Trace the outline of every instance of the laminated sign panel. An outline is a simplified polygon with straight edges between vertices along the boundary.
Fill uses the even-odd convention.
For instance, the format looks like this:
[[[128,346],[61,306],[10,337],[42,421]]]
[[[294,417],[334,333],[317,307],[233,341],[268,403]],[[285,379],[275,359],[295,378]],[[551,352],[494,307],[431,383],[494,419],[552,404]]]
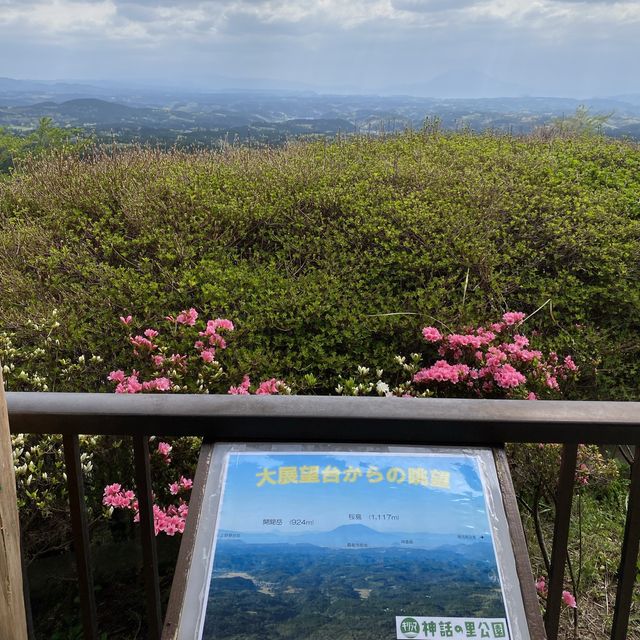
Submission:
[[[164,632],[165,640],[305,640],[489,639],[536,640],[544,637],[516,508],[504,494],[512,489],[502,452],[486,448],[419,447],[380,445],[270,444],[237,444],[204,445]]]

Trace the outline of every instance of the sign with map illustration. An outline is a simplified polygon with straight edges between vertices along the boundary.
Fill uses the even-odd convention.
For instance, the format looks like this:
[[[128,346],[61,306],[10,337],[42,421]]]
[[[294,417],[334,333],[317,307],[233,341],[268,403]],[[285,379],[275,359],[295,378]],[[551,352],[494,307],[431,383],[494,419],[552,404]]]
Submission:
[[[252,451],[250,447],[227,445],[212,466],[203,505],[210,499],[211,517],[200,520],[195,548],[206,566],[200,567],[192,595],[200,600],[180,638],[211,640],[353,640],[442,639],[527,639],[528,635],[491,451],[435,448],[370,447],[366,450],[318,450],[308,445],[275,446]]]

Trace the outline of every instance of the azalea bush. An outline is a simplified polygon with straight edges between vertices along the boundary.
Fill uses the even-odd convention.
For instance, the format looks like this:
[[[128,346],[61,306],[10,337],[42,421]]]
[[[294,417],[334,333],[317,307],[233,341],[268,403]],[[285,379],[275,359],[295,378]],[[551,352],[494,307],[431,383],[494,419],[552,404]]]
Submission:
[[[466,328],[463,333],[443,332],[433,326],[423,327],[424,354],[411,354],[409,363],[405,357],[397,356],[395,362],[400,371],[386,382],[383,369],[372,370],[362,366],[358,368],[358,379],[341,379],[336,391],[345,395],[361,395],[372,394],[412,398],[437,396],[517,398],[533,400],[543,397],[559,397],[562,386],[571,383],[579,369],[570,356],[560,357],[553,352],[546,354],[532,346],[522,330],[526,315],[521,312],[506,312],[500,321],[486,327]],[[157,393],[174,392],[246,394],[292,393],[283,380],[269,379],[252,388],[248,374],[238,385],[230,385],[221,360],[229,336],[235,329],[233,322],[223,317],[200,322],[198,312],[192,308],[165,318],[161,329],[150,327],[142,328],[139,333],[132,332],[133,316],[122,316],[120,320],[139,366],[129,372],[114,370],[107,376],[116,393]],[[154,505],[155,530],[170,535],[182,532],[188,510],[187,495],[192,480],[182,475],[167,482],[170,500],[163,505]],[[136,495],[117,482],[104,487],[103,504],[111,515],[115,509],[131,510],[135,521],[139,516]],[[169,464],[171,444],[161,442],[156,452]]]
[[[463,332],[445,331],[429,325],[421,330],[425,345],[423,353],[414,353],[408,357],[397,355],[394,362],[396,371],[383,378],[384,370],[359,366],[356,376],[341,380],[335,391],[344,395],[391,395],[407,397],[450,397],[522,399],[559,398],[565,390],[577,377],[578,368],[570,355],[561,358],[553,351],[546,353],[534,347],[524,332],[525,312],[506,312],[500,321],[489,326],[467,327]]]
[[[139,333],[131,332],[133,320],[131,315],[119,317],[139,367],[127,373],[123,370],[113,370],[106,379],[115,385],[114,392],[122,394],[178,392],[207,394],[224,392],[235,395],[291,393],[291,389],[282,380],[268,379],[253,387],[248,374],[235,386],[230,384],[219,355],[227,348],[227,336],[236,329],[229,319],[219,318],[199,322],[199,313],[193,308],[165,317],[161,330],[149,327],[142,329]],[[164,497],[164,507],[157,502],[153,506],[155,534],[164,533],[170,536],[183,532],[188,512],[188,497],[193,481],[179,473],[164,484]],[[138,501],[134,492],[115,482],[104,487],[102,502],[109,517],[118,509],[132,512],[134,523],[139,521]],[[173,446],[166,442],[159,442],[153,454],[166,465],[171,465]],[[198,439],[181,437],[180,442],[187,440],[193,444]]]
[[[289,387],[283,382],[274,378],[262,381],[254,390],[247,374],[237,386],[229,386],[228,379],[218,355],[227,348],[227,340],[224,336],[235,329],[232,321],[222,318],[210,319],[205,322],[198,323],[199,314],[193,307],[174,316],[167,316],[164,321],[164,331],[149,327],[135,335],[128,333],[128,339],[139,366],[128,373],[122,370],[113,370],[106,379],[115,384],[115,393],[166,392],[203,393],[258,394],[290,393]],[[129,329],[133,319],[131,315],[119,317],[123,326]]]

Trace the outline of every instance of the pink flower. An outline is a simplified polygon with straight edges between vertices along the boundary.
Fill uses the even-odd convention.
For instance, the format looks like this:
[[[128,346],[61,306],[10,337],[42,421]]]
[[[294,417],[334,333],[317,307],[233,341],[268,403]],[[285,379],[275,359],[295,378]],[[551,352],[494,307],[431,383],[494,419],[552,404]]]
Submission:
[[[176,319],[177,324],[182,324],[190,326],[194,326],[196,321],[198,317],[198,313],[193,307],[188,310],[184,310],[179,313]]]
[[[527,400],[538,400],[538,396],[533,392],[529,392],[527,396]]]
[[[142,387],[143,391],[158,391],[163,392],[170,391],[172,387],[172,383],[170,379],[165,377],[162,377],[154,379],[142,383]]]
[[[567,607],[573,608],[577,608],[577,603],[575,598],[570,592],[566,590],[562,592],[562,599],[564,603]]]
[[[461,364],[452,365],[443,360],[438,360],[433,366],[419,371],[414,375],[413,382],[448,382],[455,384],[464,379],[469,375],[470,369],[467,365]]]
[[[546,585],[546,581],[544,577],[540,577],[535,583],[536,589],[539,594],[543,595],[545,594],[547,589]]]
[[[160,368],[163,366],[165,359],[166,358],[162,355],[154,355],[153,357],[152,355],[152,360],[155,367]]]
[[[172,450],[172,446],[168,443],[164,442],[159,442],[157,448],[158,452],[161,456],[165,457],[169,456]]]
[[[104,490],[104,495],[107,496],[111,496],[116,494],[120,492],[122,486],[118,483],[113,483],[115,484],[107,485]]]
[[[156,379],[155,380],[155,389],[158,391],[169,391],[172,387],[172,383],[170,379],[165,377],[161,377]]]
[[[180,485],[184,490],[188,490],[192,488],[193,482],[191,479],[186,478],[183,476],[181,476],[179,481]]]
[[[218,329],[231,331],[235,329],[232,322],[226,319],[217,318],[217,319],[208,321],[205,331],[200,332],[199,336],[208,337],[209,344],[212,346],[217,346],[222,349],[226,349],[226,341],[218,333]]]
[[[125,373],[121,370],[116,370],[118,371],[111,371],[107,378],[109,381],[121,383],[124,381],[125,377]]]
[[[546,386],[552,389],[557,390],[559,389],[559,385],[555,376],[548,376],[545,381]]]
[[[233,386],[228,389],[228,394],[235,395],[249,395],[250,380],[249,376],[245,375],[241,384],[236,387]]]
[[[578,370],[577,366],[571,357],[572,356],[566,356],[564,359],[564,365],[566,369],[570,371],[574,371],[574,372]]]
[[[172,495],[176,495],[178,494],[180,490],[180,486],[177,481],[169,485],[169,490]]]
[[[279,393],[279,386],[284,383],[274,378],[261,382],[258,388],[255,393],[257,395],[273,395]]]
[[[507,312],[501,317],[506,325],[509,326],[515,325],[523,321],[526,316],[526,314],[522,312]]]
[[[103,499],[102,501],[103,505],[115,508],[126,509],[132,508],[132,503],[135,499],[135,495],[133,491],[128,490],[122,492],[120,483],[114,483],[114,484],[106,486],[103,493]]]
[[[149,328],[144,331],[144,335],[150,340],[154,340],[153,339],[158,336],[158,331],[155,330],[151,328]]]
[[[176,367],[184,371],[187,369],[187,356],[179,354],[172,354],[169,358],[170,362]]]
[[[138,373],[135,369],[130,376],[125,376],[116,387],[115,393],[119,393],[134,394],[139,392],[143,390],[143,385],[139,382],[138,377]]]
[[[130,338],[130,342],[134,347],[134,352],[137,356],[138,352],[138,348],[145,349],[150,351],[156,348],[156,346],[150,340],[145,337],[140,335]]]
[[[123,324],[127,326],[131,324],[132,320],[132,316],[131,315],[125,316],[127,317],[120,316],[120,320]]]
[[[522,336],[522,335],[518,334],[514,335],[514,343],[519,347],[525,347],[529,345],[529,340],[526,336]]]
[[[230,320],[221,318],[217,318],[213,321],[214,330],[221,329],[229,331],[234,331],[234,324]]]
[[[207,348],[209,349],[204,349],[201,351],[200,356],[204,362],[209,363],[213,362],[215,359],[215,349],[213,348]]]
[[[422,332],[424,339],[428,342],[438,342],[442,340],[443,336],[437,328],[431,326],[423,328]]]
[[[511,388],[516,387],[526,382],[525,376],[519,372],[512,366],[508,364],[504,364],[499,367],[496,370],[493,374],[494,379],[498,385],[503,388]]]

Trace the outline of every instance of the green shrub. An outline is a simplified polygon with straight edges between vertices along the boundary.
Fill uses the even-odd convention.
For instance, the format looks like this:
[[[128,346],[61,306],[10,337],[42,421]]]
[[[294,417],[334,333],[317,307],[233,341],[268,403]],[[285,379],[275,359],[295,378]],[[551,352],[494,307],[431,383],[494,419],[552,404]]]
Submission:
[[[530,312],[551,300],[531,321],[544,331],[545,348],[574,353],[584,375],[575,397],[598,399],[638,399],[640,358],[640,147],[597,137],[549,140],[484,135],[414,133],[383,139],[355,138],[328,143],[297,144],[274,151],[230,147],[220,152],[163,152],[142,148],[114,155],[98,150],[88,157],[59,154],[31,160],[0,185],[0,327],[17,330],[27,317],[44,324],[57,307],[62,325],[56,358],[74,361],[82,354],[100,353],[107,369],[132,365],[129,353],[122,347],[117,317],[124,312],[152,324],[164,310],[195,307],[204,314],[234,318],[238,345],[227,368],[232,379],[249,371],[262,378],[277,377],[295,385],[309,373],[317,379],[316,393],[332,392],[340,375],[368,362],[384,367],[397,354],[418,350],[420,328],[437,320],[447,325],[481,323],[513,308]],[[89,373],[69,381],[59,379],[55,389],[98,390],[105,388],[103,378]],[[9,385],[18,389],[20,383],[7,374]]]

